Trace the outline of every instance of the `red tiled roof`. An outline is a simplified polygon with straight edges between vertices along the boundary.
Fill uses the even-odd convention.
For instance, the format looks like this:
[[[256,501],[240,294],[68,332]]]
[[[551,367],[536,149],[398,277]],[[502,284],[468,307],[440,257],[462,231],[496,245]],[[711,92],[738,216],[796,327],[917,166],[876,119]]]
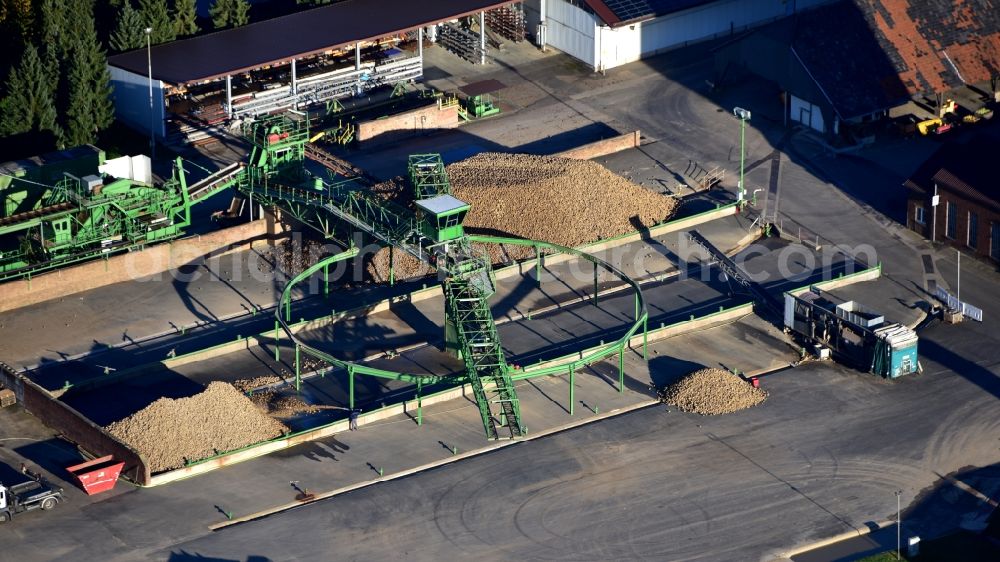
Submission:
[[[984,81],[1000,72],[1000,8],[994,0],[854,0],[855,4],[864,12],[884,49],[894,60],[901,79],[911,94],[943,93],[958,86]]]

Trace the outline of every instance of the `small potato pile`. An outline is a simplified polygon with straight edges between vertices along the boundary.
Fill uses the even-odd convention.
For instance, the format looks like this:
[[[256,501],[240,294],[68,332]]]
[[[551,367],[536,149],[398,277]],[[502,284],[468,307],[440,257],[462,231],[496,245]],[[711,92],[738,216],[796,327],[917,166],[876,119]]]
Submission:
[[[138,451],[145,459],[153,473],[183,467],[186,461],[194,461],[277,437],[290,431],[288,427],[265,414],[252,403],[250,399],[232,385],[222,382],[212,382],[200,393],[190,397],[177,399],[161,398],[133,415],[109,425],[105,428],[109,433]]]
[[[257,269],[264,273],[272,273],[276,268],[287,275],[295,276],[316,263],[327,254],[322,245],[318,242],[311,240],[306,241],[286,239],[273,246],[265,247],[257,257]]]
[[[705,368],[691,373],[675,383],[664,388],[660,393],[660,400],[684,411],[706,415],[718,415],[731,413],[755,406],[763,402],[768,396],[767,392],[750,384],[728,371],[716,368]]]
[[[555,157],[500,153],[483,153],[448,166],[447,170],[455,197],[470,204],[471,209],[464,222],[467,232],[541,240],[571,247],[620,235],[666,221],[675,213],[678,203],[672,198],[658,194],[613,173],[596,162]],[[494,264],[533,257],[531,247],[490,245],[487,249]],[[396,251],[395,260],[396,279],[404,279],[427,273],[427,268],[418,264],[416,259]],[[410,204],[409,189],[398,179],[374,187],[378,193],[401,204]],[[388,249],[383,249],[374,256],[368,267],[368,272],[375,281],[388,280]]]
[[[232,384],[234,387],[242,392],[247,392],[262,387],[263,387],[272,385],[283,381],[280,377],[272,375],[264,375],[251,378],[235,380]]]

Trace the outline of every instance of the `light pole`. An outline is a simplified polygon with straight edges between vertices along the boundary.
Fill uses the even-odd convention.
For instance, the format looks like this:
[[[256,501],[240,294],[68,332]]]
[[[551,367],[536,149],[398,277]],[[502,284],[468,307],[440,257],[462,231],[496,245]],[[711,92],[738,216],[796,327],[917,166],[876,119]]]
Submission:
[[[149,97],[150,121],[150,137],[151,159],[155,159],[155,152],[156,148],[154,127],[155,119],[154,112],[153,89],[153,84],[151,58],[151,37],[152,27],[146,27],[145,30],[147,46],[148,77]]]
[[[900,560],[901,537],[900,506],[900,498],[902,491],[898,490],[894,492],[897,499],[897,540],[896,559]]]
[[[746,123],[751,117],[750,111],[739,107],[733,109],[733,115],[741,120],[741,149],[740,172],[740,177],[738,187],[737,200],[741,206],[745,198],[744,175],[745,151],[745,127]]]

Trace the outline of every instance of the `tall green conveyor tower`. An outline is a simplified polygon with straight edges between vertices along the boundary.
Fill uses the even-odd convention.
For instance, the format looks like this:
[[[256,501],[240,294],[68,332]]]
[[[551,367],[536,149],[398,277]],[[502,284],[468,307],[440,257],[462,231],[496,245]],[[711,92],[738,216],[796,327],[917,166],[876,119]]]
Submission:
[[[382,243],[405,252],[437,269],[443,280],[446,308],[446,343],[465,361],[465,374],[472,387],[488,438],[519,437],[524,434],[518,401],[488,301],[495,291],[495,281],[489,259],[475,251],[461,227],[470,206],[454,197],[440,155],[415,155],[410,157],[408,167],[414,198],[413,209],[387,201],[366,187],[350,181],[328,183],[306,170],[306,146],[308,135],[305,125],[282,116],[256,122],[247,133],[254,145],[249,164],[240,176],[235,188],[263,204],[278,207],[327,236],[332,236],[335,224],[347,225],[349,230],[364,232]]]

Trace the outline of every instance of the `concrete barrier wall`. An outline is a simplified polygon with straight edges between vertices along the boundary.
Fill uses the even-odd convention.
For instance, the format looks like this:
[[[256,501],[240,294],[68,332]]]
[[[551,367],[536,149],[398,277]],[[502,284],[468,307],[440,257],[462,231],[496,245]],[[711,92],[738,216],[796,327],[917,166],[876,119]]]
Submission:
[[[671,221],[652,227],[646,232],[635,232],[617,237],[582,245],[577,247],[581,251],[592,254],[634,242],[692,228],[698,225],[722,218],[735,215],[738,211],[737,207],[733,204],[688,217]],[[529,259],[518,263],[495,270],[495,275],[497,279],[526,274],[535,265],[536,259]],[[573,259],[577,256],[570,254],[555,254],[543,256],[543,264],[548,265],[553,265]]]
[[[358,123],[356,137],[361,146],[367,147],[436,130],[456,128],[459,124],[458,105],[440,108],[436,103],[427,106],[382,118]]]
[[[267,236],[267,221],[263,219],[205,234],[152,245],[138,251],[134,251],[55,270],[26,279],[7,282],[0,286],[0,312],[6,311],[56,298],[142,277],[158,274],[183,265],[247,248],[253,239]]]
[[[834,279],[815,283],[811,285],[823,290],[830,291],[859,282],[875,280],[881,277],[881,263],[875,267]],[[790,294],[797,296],[809,290],[810,285],[789,291]]]
[[[260,345],[274,344],[274,330],[268,330],[258,335],[218,345],[147,365],[142,365],[78,383],[75,387],[88,389],[115,384],[164,366],[169,368],[221,356]],[[442,294],[440,286],[436,284],[429,287],[375,302],[371,304],[304,322],[295,323],[290,326],[293,333],[322,328],[333,322],[362,317],[388,310],[396,303],[415,302],[438,297]],[[651,228],[648,234],[637,232],[583,246],[579,249],[593,253],[641,240],[645,237],[656,236],[693,227],[700,224],[735,214],[736,206],[725,206],[720,208]],[[526,261],[496,269],[495,276],[499,279],[525,274],[534,267],[535,259],[530,259]],[[575,258],[570,254],[556,254],[544,257],[545,264],[551,265]],[[571,301],[532,311],[536,315],[575,302]],[[602,296],[617,292],[624,287],[616,287],[600,291]],[[745,240],[754,240],[757,234],[748,234]],[[590,297],[584,297],[577,300],[585,300]],[[284,337],[283,330],[278,337]]]
[[[641,139],[640,130],[632,131],[609,139],[600,140],[555,154],[554,156],[573,159],[587,160],[599,157],[630,149],[639,147],[641,143]]]
[[[150,487],[165,484],[207,472],[233,464],[262,456],[300,444],[335,435],[349,430],[349,420],[343,420],[310,430],[218,456],[186,467],[165,472],[152,476],[146,485]],[[365,425],[403,414],[409,413],[415,416],[418,406],[416,400],[409,400],[359,415],[358,425]],[[420,400],[423,407],[460,398],[471,395],[472,391],[468,384],[424,397]]]
[[[125,462],[122,474],[140,485],[149,485],[151,475],[147,464],[138,452],[118,440],[74,409],[62,402],[53,398],[48,392],[22,375],[16,373],[6,365],[0,363],[0,380],[5,386],[14,390],[19,402],[24,409],[50,428],[57,429],[62,437],[72,442],[88,453],[97,457],[111,454],[116,460]]]

